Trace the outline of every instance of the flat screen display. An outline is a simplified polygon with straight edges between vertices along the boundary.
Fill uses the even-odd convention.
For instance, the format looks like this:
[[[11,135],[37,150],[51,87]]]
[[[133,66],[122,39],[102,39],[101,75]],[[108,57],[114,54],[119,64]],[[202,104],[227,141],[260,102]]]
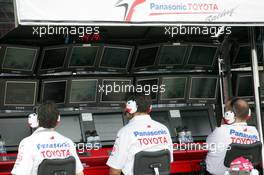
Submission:
[[[159,47],[149,47],[147,48],[139,48],[137,57],[136,59],[135,68],[145,67],[152,66],[155,64],[156,57],[158,53]]]
[[[76,103],[95,102],[96,100],[97,88],[97,84],[98,80],[94,79],[80,79],[76,80],[72,80],[71,82],[70,97],[70,103]]]
[[[59,104],[61,103],[65,103],[66,93],[67,82],[66,80],[63,80],[59,81],[44,81],[43,83],[42,96],[42,100],[43,102],[48,101],[52,101]]]
[[[157,100],[157,96],[159,88],[158,85],[159,85],[158,83],[158,79],[156,78],[151,78],[147,79],[147,78],[145,79],[138,79],[137,82],[138,85],[141,85],[142,89],[146,95],[150,95],[152,100]]]
[[[24,48],[14,47],[7,47],[6,50],[3,63],[2,68],[7,69],[13,70],[17,70],[32,71],[33,69],[34,63],[37,56],[37,49]]]
[[[94,46],[88,47],[78,46],[74,46],[72,50],[72,51],[70,59],[69,67],[91,67],[95,65],[96,58],[99,48],[100,47]]]
[[[6,81],[5,84],[5,92],[4,105],[19,106],[34,106],[35,104],[37,89],[37,82],[31,81]]]
[[[166,77],[162,78],[162,85],[166,86],[165,87],[165,92],[161,93],[160,92],[161,98],[161,100],[166,100],[181,99],[185,99],[186,90],[187,82],[187,77]]]
[[[244,45],[242,46],[241,47],[240,45],[239,50],[235,59],[234,60],[233,64],[235,65],[246,64],[250,64],[251,60],[250,62],[251,58],[251,49],[249,45]]]
[[[192,77],[191,80],[190,98],[191,99],[216,99],[217,88],[218,82],[218,78],[216,77]]]
[[[128,63],[129,59],[132,49],[130,48],[115,47],[105,46],[103,52],[103,54],[101,60],[100,67],[112,68],[125,69],[127,68]]]
[[[253,80],[251,75],[243,75],[245,76],[240,76],[238,80],[237,89],[237,96],[242,97],[253,97],[254,95],[254,93]]]
[[[62,68],[64,65],[65,60],[68,48],[64,47],[60,47],[62,48],[48,48],[44,49],[44,53],[43,60],[41,66],[41,70],[46,70],[51,69]]]
[[[170,45],[167,45],[163,46],[159,55],[160,59],[159,60],[159,64],[162,65],[182,65],[184,61],[185,55],[188,47],[186,46],[178,46]]]

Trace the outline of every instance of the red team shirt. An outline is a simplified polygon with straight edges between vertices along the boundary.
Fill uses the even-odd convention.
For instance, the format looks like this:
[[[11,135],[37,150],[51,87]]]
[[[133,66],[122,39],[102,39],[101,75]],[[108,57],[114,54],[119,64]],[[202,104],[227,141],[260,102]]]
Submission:
[[[242,122],[240,123],[236,123],[229,125],[223,125],[217,128],[208,136],[206,141],[209,147],[209,151],[207,155],[206,160],[207,171],[215,175],[223,175],[227,169],[228,168],[224,166],[224,160],[226,152],[228,148],[229,144],[233,143],[246,144],[251,144],[257,141],[259,141],[259,136],[258,132],[256,128],[252,126],[247,126],[247,123]]]
[[[173,146],[171,138],[169,131],[166,126],[162,124],[151,119],[150,115],[143,115],[139,116],[136,116],[130,120],[126,126],[119,130],[115,143],[113,150],[107,162],[107,165],[115,169],[121,169],[125,175],[133,175],[133,171],[134,159],[135,154],[141,151],[156,151],[166,149],[170,150],[171,154],[171,163],[173,160]]]
[[[76,152],[76,149],[73,142],[69,139],[65,137],[57,132],[51,129],[46,129],[40,127],[30,136],[22,140],[19,146],[18,154],[16,162],[14,167],[11,173],[17,175],[37,175],[38,165],[45,159],[63,159],[71,156],[75,157],[76,161],[76,173],[83,172],[83,167]]]

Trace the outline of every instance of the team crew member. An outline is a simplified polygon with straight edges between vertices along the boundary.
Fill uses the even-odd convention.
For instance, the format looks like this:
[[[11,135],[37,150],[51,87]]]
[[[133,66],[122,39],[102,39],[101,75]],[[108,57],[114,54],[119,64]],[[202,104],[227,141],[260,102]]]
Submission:
[[[71,140],[65,137],[54,130],[55,126],[56,126],[60,119],[59,113],[54,103],[47,102],[41,105],[38,110],[37,115],[35,115],[35,119],[31,118],[30,124],[34,127],[39,126],[39,128],[30,136],[22,140],[19,146],[18,154],[16,162],[11,173],[14,175],[37,175],[38,167],[41,162],[45,159],[62,159],[71,156],[75,157],[76,161],[76,175],[83,175],[83,167],[76,152],[74,144]]]
[[[167,149],[171,152],[171,161],[173,161],[173,146],[171,138],[169,131],[166,126],[162,124],[151,119],[149,113],[151,109],[151,101],[149,97],[142,94],[135,94],[129,98],[126,107],[127,115],[130,120],[128,124],[119,130],[115,143],[113,150],[106,164],[110,167],[109,175],[120,175],[122,171],[124,175],[133,175],[133,171],[134,159],[135,154],[141,151],[156,151],[160,150]]]
[[[252,126],[247,126],[246,122],[249,118],[251,114],[250,115],[250,110],[247,102],[242,99],[236,98],[232,100],[229,107],[227,108],[233,111],[227,111],[231,116],[228,117],[230,121],[235,121],[228,124],[224,124],[214,130],[207,138],[207,143],[209,147],[209,151],[206,158],[206,164],[208,172],[214,175],[223,175],[227,169],[224,165],[224,160],[226,152],[228,148],[229,144],[233,143],[246,144],[251,144],[259,140],[259,136],[258,132],[256,128]]]

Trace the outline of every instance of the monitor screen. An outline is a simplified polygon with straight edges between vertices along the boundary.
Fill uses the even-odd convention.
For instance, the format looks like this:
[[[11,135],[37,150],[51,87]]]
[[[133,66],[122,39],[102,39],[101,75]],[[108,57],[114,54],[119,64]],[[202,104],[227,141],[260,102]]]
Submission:
[[[41,70],[46,70],[51,69],[62,68],[64,66],[64,62],[66,57],[68,47],[62,47],[60,48],[47,48],[43,50],[44,53],[42,62],[41,66]]]
[[[212,67],[214,64],[215,59],[216,55],[217,47],[215,46],[205,46],[193,45],[191,51],[189,58],[187,62],[187,65],[202,66]]]
[[[168,128],[169,131],[170,129],[170,121],[168,111],[152,111],[150,115],[152,119],[163,124],[164,125]]]
[[[97,86],[98,80],[94,79],[77,79],[71,81],[70,98],[70,103],[81,103],[96,102],[97,88]]]
[[[161,84],[165,86],[165,92],[161,92],[160,95],[161,95],[160,98],[162,100],[171,100],[176,99],[174,100],[181,99],[185,99],[186,90],[187,82],[188,77],[164,77],[163,79],[162,77],[162,82]]]
[[[87,47],[81,46],[74,46],[72,50],[72,51],[70,59],[69,67],[93,67],[95,64],[96,57],[98,52],[99,48],[98,46],[91,46]]]
[[[5,88],[4,105],[7,106],[34,106],[35,104],[36,99],[37,95],[37,81],[13,81],[9,80],[5,82]]]
[[[2,137],[6,143],[6,146],[18,146],[21,140],[25,138],[26,137],[31,135],[31,130],[29,126],[28,125],[28,119],[25,114],[24,118],[15,117],[5,118],[0,118],[0,133],[2,136]]]
[[[103,54],[101,60],[100,67],[115,68],[122,69],[126,69],[127,67],[130,56],[132,49],[132,48],[119,47],[115,47],[105,46],[103,52]]]
[[[149,47],[145,48],[140,48],[139,47],[138,52],[135,64],[135,68],[145,67],[152,66],[155,64],[156,57],[158,53],[159,47]]]
[[[212,133],[216,125],[217,124],[210,120],[210,118],[208,110],[204,109],[205,110],[180,110],[181,117],[182,121],[182,125],[187,127],[192,133],[192,136],[196,137],[203,136],[207,136]]]
[[[150,95],[152,100],[157,100],[158,89],[159,81],[158,83],[158,78],[148,78],[144,79],[138,79],[137,81],[137,85],[141,85],[142,89],[146,95]]]
[[[242,75],[238,77],[236,96],[241,97],[253,97],[254,95],[254,91],[252,75]]]
[[[79,115],[61,115],[61,120],[57,127],[56,126],[56,131],[69,138],[74,142],[78,143],[83,141],[82,135],[82,131],[81,126]]]
[[[101,102],[113,102],[122,103],[126,101],[126,92],[129,92],[129,89],[131,85],[131,80],[113,79],[104,79],[103,82],[103,87],[105,87],[105,91],[101,93]]]
[[[238,52],[235,59],[234,58],[233,64],[236,65],[246,64],[250,64],[251,56],[251,49],[249,45],[241,45],[239,48]]]
[[[7,47],[5,52],[4,59],[2,67],[4,69],[16,70],[33,71],[33,68],[35,60],[37,56],[37,49],[13,47]]]
[[[182,65],[184,61],[185,56],[188,46],[184,46],[164,45],[161,50],[161,51],[159,55],[159,64],[162,65]]]
[[[44,81],[42,87],[42,100],[43,102],[48,101],[52,101],[59,104],[61,103],[65,103],[66,94],[67,80],[62,80],[58,81]]]
[[[189,98],[192,99],[205,99],[212,100],[216,99],[217,90],[218,82],[218,78],[216,77],[192,77],[191,80],[190,91]]]
[[[93,114],[93,117],[95,128],[102,142],[111,141],[115,141],[117,134],[117,133],[123,126],[123,118],[121,113],[110,113],[106,114]]]

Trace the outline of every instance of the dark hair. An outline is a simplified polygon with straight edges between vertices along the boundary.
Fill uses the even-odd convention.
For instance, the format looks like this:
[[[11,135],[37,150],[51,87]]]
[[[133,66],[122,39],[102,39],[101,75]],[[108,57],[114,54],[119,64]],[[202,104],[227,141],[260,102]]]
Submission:
[[[39,125],[40,127],[49,128],[53,128],[57,125],[57,121],[59,114],[59,112],[57,108],[55,103],[51,102],[45,102],[39,106],[37,114],[38,114]]]
[[[249,108],[248,103],[244,100],[240,98],[234,98],[232,99],[230,104],[231,104],[232,109],[236,116],[237,117],[243,120],[246,120],[248,116],[249,112]]]
[[[144,113],[148,112],[149,109],[152,104],[152,103],[151,99],[149,95],[146,95],[142,93],[134,93],[131,95],[130,93],[130,97],[127,98],[127,102],[128,100],[132,100],[136,101],[137,107],[138,105],[137,112],[141,112]]]

